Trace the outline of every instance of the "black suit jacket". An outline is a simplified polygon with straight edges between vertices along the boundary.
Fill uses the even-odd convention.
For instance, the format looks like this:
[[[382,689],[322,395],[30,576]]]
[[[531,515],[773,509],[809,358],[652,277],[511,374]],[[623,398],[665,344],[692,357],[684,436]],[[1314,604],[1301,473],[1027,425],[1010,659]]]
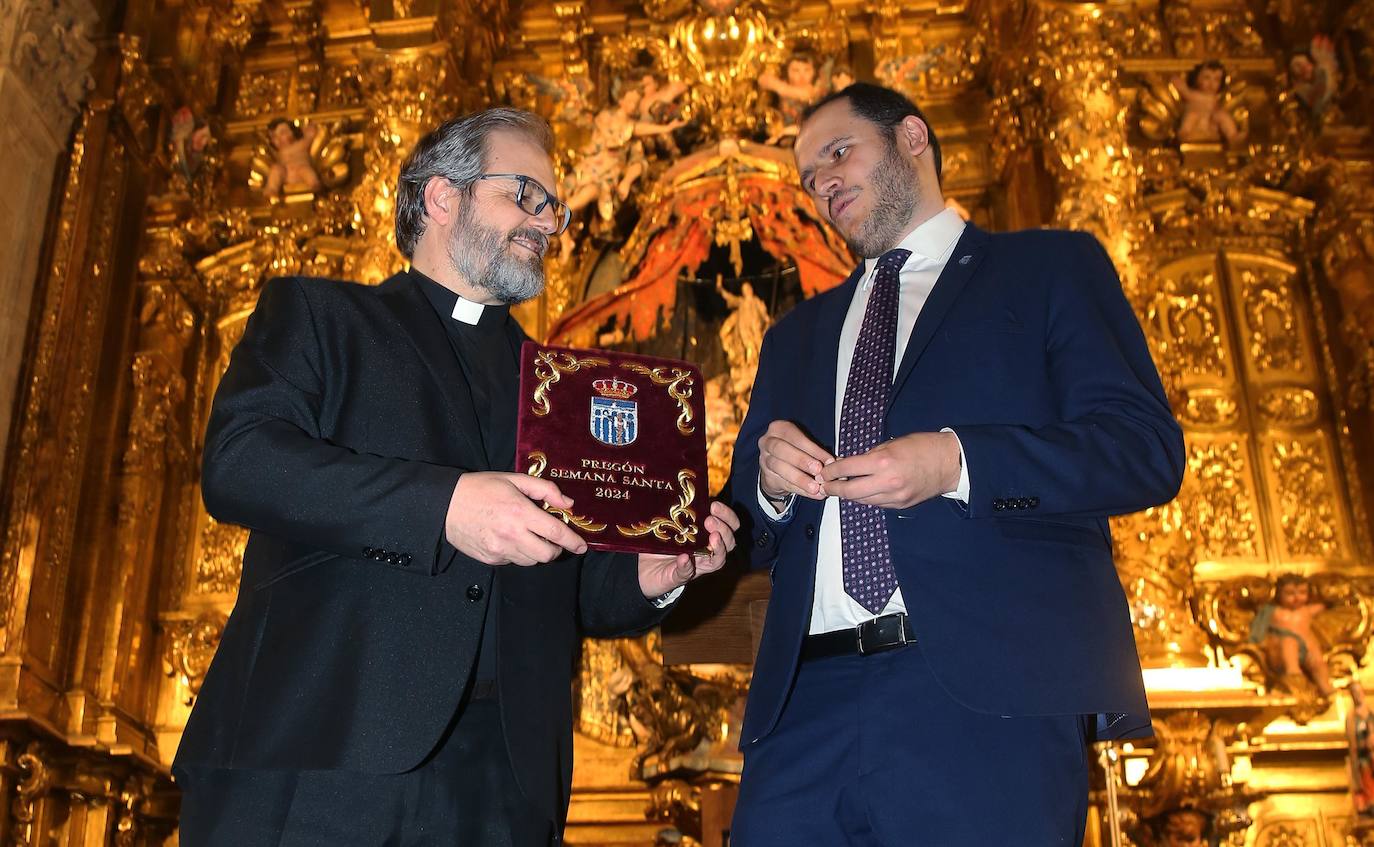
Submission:
[[[490,606],[497,615],[498,686],[506,740],[516,774],[529,799],[561,825],[566,814],[571,778],[571,681],[581,633],[612,636],[647,629],[664,614],[642,596],[633,555],[595,553],[534,567],[488,566],[459,554],[443,540],[447,506],[461,472],[488,470],[471,393],[437,314],[411,275],[401,274],[375,287],[309,278],[278,278],[267,283],[217,391],[207,432],[202,485],[207,509],[216,519],[250,528],[239,595],[177,752],[177,765],[228,768],[338,769],[390,773],[413,769],[433,749],[456,710],[476,660],[484,613]]]

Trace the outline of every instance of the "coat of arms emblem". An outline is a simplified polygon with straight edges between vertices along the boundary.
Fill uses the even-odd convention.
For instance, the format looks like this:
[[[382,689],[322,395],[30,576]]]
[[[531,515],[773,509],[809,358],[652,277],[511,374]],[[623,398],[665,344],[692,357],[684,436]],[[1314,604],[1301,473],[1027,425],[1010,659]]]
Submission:
[[[633,384],[614,378],[594,380],[592,387],[602,396],[592,396],[589,425],[591,433],[598,441],[611,446],[626,446],[636,441],[638,426],[637,403],[630,399],[638,390]]]

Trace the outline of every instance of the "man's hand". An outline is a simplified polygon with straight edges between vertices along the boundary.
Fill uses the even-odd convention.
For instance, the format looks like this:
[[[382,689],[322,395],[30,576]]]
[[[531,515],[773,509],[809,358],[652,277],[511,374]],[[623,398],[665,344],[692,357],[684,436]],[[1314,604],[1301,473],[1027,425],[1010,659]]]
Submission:
[[[760,489],[772,501],[780,501],[793,493],[816,500],[822,500],[826,497],[819,480],[820,474],[826,463],[833,461],[833,456],[810,439],[794,424],[788,421],[774,420],[759,441]]]
[[[741,526],[738,516],[724,503],[713,501],[710,505],[710,513],[702,524],[708,534],[710,554],[706,556],[683,553],[675,555],[662,555],[640,554],[638,561],[639,580],[644,597],[652,599],[665,594],[699,576],[717,571],[723,566],[726,556],[735,546],[734,532]]]
[[[880,444],[866,453],[837,460],[825,466],[820,473],[825,494],[884,508],[907,508],[956,489],[960,478],[960,453],[958,440],[953,433],[912,433]]]
[[[445,535],[449,543],[467,556],[489,565],[513,564],[532,565],[551,561],[566,551],[581,555],[587,548],[585,541],[561,521],[541,508],[539,501],[545,501],[557,508],[571,508],[573,501],[561,493],[553,482],[516,473],[490,472],[471,472],[461,476],[451,498],[445,524]]]

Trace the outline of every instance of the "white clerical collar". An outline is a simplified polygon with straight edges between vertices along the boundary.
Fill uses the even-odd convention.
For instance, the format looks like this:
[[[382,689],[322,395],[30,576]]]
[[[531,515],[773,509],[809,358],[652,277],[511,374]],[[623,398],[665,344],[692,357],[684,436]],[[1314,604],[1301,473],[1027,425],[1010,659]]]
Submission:
[[[965,228],[965,222],[955,210],[947,207],[919,225],[896,246],[911,251],[914,258],[919,256],[933,261],[943,261],[947,259]],[[866,258],[866,274],[871,276],[871,272],[879,257]]]
[[[466,324],[476,326],[480,320],[485,308],[484,304],[468,300],[459,295],[451,314],[452,318]]]

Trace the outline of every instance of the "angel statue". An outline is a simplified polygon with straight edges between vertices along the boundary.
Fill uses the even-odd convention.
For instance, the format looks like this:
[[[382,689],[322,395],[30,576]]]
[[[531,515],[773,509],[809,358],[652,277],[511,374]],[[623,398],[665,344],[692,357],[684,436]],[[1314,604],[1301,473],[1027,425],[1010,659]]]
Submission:
[[[716,290],[732,311],[719,328],[719,337],[729,364],[731,396],[736,405],[736,412],[740,419],[747,408],[750,391],[757,371],[759,354],[764,334],[771,322],[767,306],[755,293],[751,284],[745,281],[738,296],[724,288],[722,279],[717,279]]]
[[[1296,693],[1305,687],[1304,678],[1310,680],[1324,698],[1335,694],[1324,652],[1325,646],[1318,637],[1313,625],[1318,615],[1327,611],[1327,605],[1312,596],[1312,587],[1308,577],[1290,572],[1281,576],[1276,581],[1275,602],[1264,604],[1257,611],[1251,626],[1250,640],[1263,648],[1271,672],[1281,673],[1280,685]]]
[[[637,138],[667,134],[685,125],[685,120],[679,118],[663,124],[640,120],[638,116],[643,100],[642,85],[630,82],[622,87],[614,105],[601,110],[594,119],[591,139],[583,147],[564,189],[567,204],[575,213],[595,202],[603,221],[612,219],[617,201],[628,197],[635,183],[645,173],[648,163],[641,146],[635,142]]]
[[[266,143],[258,146],[252,161],[249,184],[274,203],[283,192],[294,193],[314,192],[341,184],[348,176],[347,146],[343,138],[336,136],[330,127],[278,117],[269,122],[266,131]]]
[[[851,85],[856,81],[856,77],[851,67],[847,64],[837,64],[832,68],[830,76],[830,91],[835,92],[841,91]]]
[[[917,83],[923,74],[935,66],[945,52],[945,45],[941,44],[929,50],[885,60],[875,68],[875,77],[885,85],[900,90],[906,90]]]
[[[630,74],[637,77],[641,93],[641,98],[636,116],[639,121],[660,125],[670,125],[683,126],[685,122],[685,109],[680,99],[688,90],[688,85],[679,81],[670,81],[649,68]],[[675,159],[681,155],[681,150],[674,132],[656,134],[643,138],[649,158]]]
[[[196,117],[189,107],[183,106],[174,112],[170,120],[169,132],[173,163],[187,182],[194,179],[204,162],[206,151],[214,139],[209,126],[197,121]]]
[[[1305,723],[1328,708],[1335,689],[1334,680],[1347,676],[1369,645],[1370,634],[1362,622],[1370,615],[1369,585],[1340,574],[1320,573],[1310,576],[1289,572],[1272,580],[1257,576],[1200,584],[1200,609],[1229,656],[1251,678],[1264,683],[1267,691],[1291,695],[1294,702],[1284,709],[1297,723]]]
[[[651,70],[641,71],[639,83],[642,93],[639,114],[656,123],[666,124],[682,118],[684,113],[678,99],[688,91],[688,86],[680,81],[667,81]]]
[[[1340,81],[1339,69],[1332,40],[1328,36],[1318,35],[1312,39],[1309,49],[1297,52],[1291,58],[1289,64],[1289,84],[1295,96],[1307,107],[1313,118],[1321,120],[1331,106]]]
[[[1246,139],[1249,114],[1243,99],[1245,83],[1229,79],[1224,66],[1214,59],[1196,64],[1187,74],[1179,74],[1167,82],[1159,78],[1147,79],[1139,94],[1141,133],[1153,141],[1162,142],[1241,144]]]
[[[770,133],[768,144],[776,144],[784,139],[796,137],[801,116],[805,108],[825,95],[827,88],[814,55],[806,51],[796,51],[787,60],[784,70],[785,79],[780,77],[772,68],[766,69],[758,78],[758,86],[775,94],[778,99],[777,109],[781,119],[780,125]]]
[[[533,73],[523,73],[510,80],[510,99],[513,104],[531,111],[538,111],[538,99],[545,96],[553,103],[547,113],[551,123],[590,128],[592,111],[591,100],[594,87],[590,79],[584,74],[575,74],[558,78],[551,78]]]
[[[1215,843],[1212,834],[1212,815],[1195,808],[1183,807],[1168,810],[1146,822],[1136,840],[1140,841],[1144,847],[1212,847]]]
[[[1183,142],[1214,142],[1223,140],[1231,146],[1242,142],[1246,135],[1222,100],[1227,87],[1227,75],[1222,63],[1213,59],[1195,65],[1186,75],[1180,74],[1172,81],[1181,98],[1182,112],[1177,131],[1177,138]]]

